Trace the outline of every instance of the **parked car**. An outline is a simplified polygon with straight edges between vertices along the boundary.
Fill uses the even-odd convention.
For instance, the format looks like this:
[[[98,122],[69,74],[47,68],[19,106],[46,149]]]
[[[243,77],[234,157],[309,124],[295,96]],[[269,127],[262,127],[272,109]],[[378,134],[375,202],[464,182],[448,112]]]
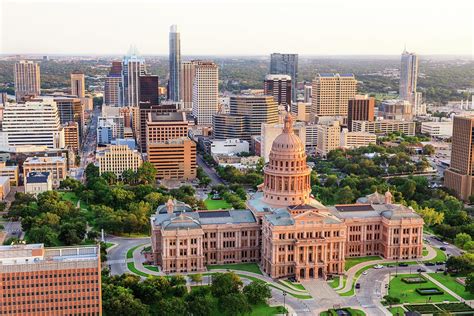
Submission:
[[[436,272],[443,272],[446,270],[443,268],[438,268],[437,267]]]
[[[387,268],[391,268],[395,266],[392,264],[387,264],[386,266]]]
[[[360,289],[361,287],[360,283],[356,283],[355,287],[356,289]]]
[[[376,265],[374,265],[373,268],[376,269],[381,269],[385,266],[378,264]]]
[[[421,273],[422,272],[426,272],[426,269],[420,268],[419,269],[418,267],[417,272]]]
[[[440,247],[439,249],[443,251],[446,251],[447,250],[446,247]]]
[[[399,266],[402,267],[408,267],[408,263],[399,263]]]
[[[449,243],[444,241],[442,243],[445,245],[449,245]]]
[[[426,261],[425,266],[435,266],[435,263],[431,262],[427,262]]]
[[[446,263],[443,261],[440,261],[436,262],[436,265],[443,265]]]
[[[364,272],[361,274],[366,275],[369,273],[367,271],[362,271]]]

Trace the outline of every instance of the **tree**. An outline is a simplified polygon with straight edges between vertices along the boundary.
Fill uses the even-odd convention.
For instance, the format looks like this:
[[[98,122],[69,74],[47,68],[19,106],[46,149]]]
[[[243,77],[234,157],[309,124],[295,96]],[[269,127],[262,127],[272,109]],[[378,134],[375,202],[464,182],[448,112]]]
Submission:
[[[390,305],[390,309],[392,305],[395,305],[400,303],[400,298],[387,295],[386,294],[383,298],[388,305]]]
[[[135,184],[138,178],[137,173],[131,169],[126,169],[128,170],[123,171],[121,177],[123,182],[130,185]]]
[[[213,308],[214,304],[212,297],[208,295],[188,295],[186,299],[186,302],[187,310],[190,315],[197,316],[204,316],[211,315],[212,313]],[[193,292],[190,293],[194,293],[194,290]]]
[[[188,276],[190,277],[188,278],[190,278],[192,282],[197,283],[202,283],[203,278],[202,274],[192,274]]]
[[[149,312],[147,306],[143,304],[139,300],[134,297],[131,290],[121,286],[117,286],[110,284],[104,284],[102,287],[102,306],[104,315],[111,315],[109,316],[118,315],[149,315]]]
[[[444,218],[444,213],[440,212],[437,212],[435,209],[426,207],[422,209],[421,209],[417,212],[423,219],[426,225],[431,226],[435,225],[440,224],[443,222]]]
[[[100,176],[99,167],[95,166],[93,163],[89,163],[86,168],[85,171],[85,173],[87,181],[90,181]]]
[[[243,284],[238,275],[233,272],[226,273],[217,273],[213,275],[211,289],[213,296],[219,298],[225,296],[223,295],[239,293],[241,288]]]
[[[29,243],[44,243],[46,247],[57,246],[58,244],[58,234],[51,228],[47,226],[44,226],[40,227],[35,227],[28,231],[28,239]]]
[[[101,177],[106,180],[109,185],[112,185],[116,183],[117,181],[117,175],[115,173],[111,172],[105,172],[103,173],[102,173]]]
[[[471,273],[466,277],[465,282],[465,290],[469,292],[470,293],[474,293],[474,273]]]
[[[184,276],[182,275],[174,275],[170,277],[170,285],[173,286],[186,285],[186,280]]]
[[[153,184],[155,183],[156,171],[155,167],[149,162],[145,162],[138,168],[137,172],[138,180],[140,183],[147,184]]]
[[[160,302],[159,307],[160,305],[160,310],[158,314],[156,315],[171,316],[177,316],[186,315],[186,305],[181,297],[172,297],[170,298],[164,299]],[[136,314],[134,315],[138,315],[140,314]]]
[[[424,155],[428,155],[430,156],[434,154],[435,152],[435,148],[430,144],[428,144],[423,147],[423,153]]]
[[[243,288],[243,292],[247,298],[248,302],[251,304],[257,304],[266,303],[267,299],[271,298],[271,291],[267,283],[260,281],[254,281],[249,284]]]
[[[352,203],[355,198],[351,188],[349,186],[345,186],[337,191],[336,195],[335,199],[336,198],[337,203],[342,204],[347,204]]]
[[[246,296],[242,293],[239,292],[235,293],[230,293],[223,296],[219,299],[219,307],[220,311],[222,311],[224,315],[243,315],[251,312],[251,308],[248,302]]]
[[[458,234],[457,234],[454,241],[455,245],[459,247],[464,249],[465,244],[472,241],[472,240],[471,236],[465,233],[460,233]]]
[[[450,273],[464,275],[474,272],[474,254],[467,253],[460,256],[453,256],[449,257],[446,263],[446,270]]]

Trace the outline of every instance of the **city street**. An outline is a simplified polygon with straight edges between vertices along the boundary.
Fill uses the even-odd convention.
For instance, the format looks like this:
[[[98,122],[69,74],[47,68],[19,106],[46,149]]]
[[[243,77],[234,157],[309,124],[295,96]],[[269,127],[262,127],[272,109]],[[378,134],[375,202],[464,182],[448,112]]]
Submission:
[[[202,155],[197,154],[197,162],[199,166],[203,168],[204,171],[208,176],[211,180],[211,185],[214,185],[225,184],[215,171],[205,163],[205,162],[201,156]]]

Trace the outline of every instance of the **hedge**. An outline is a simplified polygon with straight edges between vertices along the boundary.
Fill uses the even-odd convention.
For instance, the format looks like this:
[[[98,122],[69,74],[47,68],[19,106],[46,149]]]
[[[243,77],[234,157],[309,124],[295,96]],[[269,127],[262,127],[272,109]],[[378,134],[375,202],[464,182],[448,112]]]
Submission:
[[[425,278],[421,277],[405,277],[401,279],[404,283],[411,284],[427,283],[428,282]]]
[[[439,289],[435,287],[431,287],[433,288],[417,288],[416,291],[419,294],[425,296],[437,295],[441,295],[445,293]]]
[[[435,313],[440,311],[435,305],[431,304],[418,304],[416,305],[406,305],[404,306],[407,310],[412,311],[416,311],[422,313]]]
[[[463,312],[474,311],[470,306],[464,303],[453,303],[449,304],[445,303],[439,303],[441,304],[436,304],[437,307],[448,312]]]

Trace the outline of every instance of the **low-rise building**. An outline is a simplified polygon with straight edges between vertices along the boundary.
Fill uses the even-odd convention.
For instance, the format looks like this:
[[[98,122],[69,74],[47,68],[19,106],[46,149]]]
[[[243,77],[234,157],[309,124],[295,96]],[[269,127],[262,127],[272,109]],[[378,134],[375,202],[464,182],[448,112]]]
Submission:
[[[101,277],[100,256],[99,246],[84,246],[49,248],[45,248],[43,244],[18,244],[20,245],[0,246],[0,307],[0,314],[5,315],[102,315]]]
[[[0,200],[5,200],[5,199],[10,192],[10,178],[6,176],[0,176]]]
[[[131,150],[128,146],[124,145],[112,145],[102,150],[97,152],[96,157],[98,162],[99,170],[100,174],[107,172],[111,172],[117,175],[119,178],[125,170],[131,170],[136,171],[142,164],[142,158],[140,153],[136,150]]]
[[[26,176],[24,182],[25,193],[36,195],[47,191],[51,191],[53,188],[53,184],[52,177],[50,172],[29,172]]]
[[[244,152],[250,152],[250,146],[248,141],[237,139],[227,139],[225,140],[213,140],[211,144],[211,155],[220,154],[228,155],[231,154],[236,154]]]
[[[72,148],[76,153],[79,149],[80,143],[79,130],[78,123],[76,122],[69,122],[63,126],[65,142],[65,147],[68,148],[66,147]]]
[[[0,176],[6,176],[10,178],[10,185],[13,186],[17,186],[19,183],[19,169],[18,165],[11,166],[7,166],[5,162],[1,161],[3,162],[0,162]]]
[[[332,150],[339,148],[340,144],[341,129],[339,121],[330,121],[332,122],[327,122],[317,125],[317,140],[316,153],[324,157]]]
[[[371,144],[376,144],[377,137],[374,133],[360,132],[350,132],[346,129],[342,130],[340,139],[341,141],[341,147],[347,148],[351,149],[356,148],[367,146]]]
[[[59,187],[61,181],[65,179],[67,175],[67,163],[65,157],[28,157],[23,164],[23,174],[25,178],[30,172],[49,172],[51,175],[52,181],[55,188]]]
[[[400,132],[408,136],[415,136],[415,122],[394,120],[387,120],[365,121],[358,121],[356,120],[352,122],[352,131],[357,132],[365,132],[379,134],[388,134],[394,132]]]
[[[453,122],[451,121],[445,121],[441,122],[422,122],[421,125],[421,133],[426,134],[433,137],[446,138],[448,138],[452,137],[453,133]]]

